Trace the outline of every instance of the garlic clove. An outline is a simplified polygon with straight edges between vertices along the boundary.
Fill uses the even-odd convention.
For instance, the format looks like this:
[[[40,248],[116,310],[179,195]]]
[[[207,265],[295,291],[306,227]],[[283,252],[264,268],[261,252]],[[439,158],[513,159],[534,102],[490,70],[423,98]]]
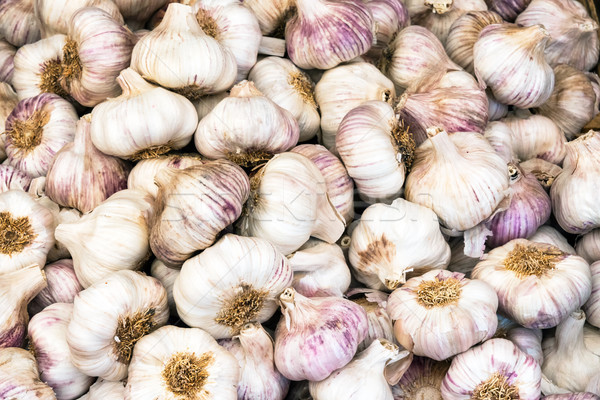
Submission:
[[[31,353],[23,349],[14,347],[12,348],[0,349],[0,391],[6,399],[33,400],[56,400],[56,397],[51,387],[50,387],[40,380],[38,368],[35,358]]]
[[[29,303],[28,310],[29,314],[33,316],[52,304],[59,303],[73,303],[75,297],[83,288],[77,279],[73,266],[72,260],[68,259],[63,259],[45,266],[44,271],[46,278],[47,286],[39,292],[35,298]]]
[[[34,15],[34,0],[4,0],[0,6],[0,18],[3,22],[0,26],[0,36],[4,37],[9,43],[16,47],[20,47],[26,44],[35,42],[40,39],[41,34],[39,22]]]
[[[245,0],[243,4],[254,13],[259,23],[260,28],[263,35],[269,35],[279,37],[283,37],[283,32],[287,21],[295,11],[294,1],[288,0]]]
[[[597,327],[600,327],[600,262],[595,262],[590,265],[591,276],[592,278],[592,291],[590,296],[585,304],[583,308],[586,314],[586,318],[587,322]]]
[[[366,349],[374,341],[381,338],[397,344],[393,330],[393,322],[386,310],[388,294],[383,292],[368,290],[358,298],[352,298],[351,300],[362,307],[366,311],[369,327],[366,338],[358,345],[358,352]],[[350,292],[346,294],[350,296],[354,293]]]
[[[13,74],[14,70],[14,58],[16,51],[15,47],[14,47],[3,39],[0,39],[0,82],[5,82],[12,85]]]
[[[398,33],[400,31],[410,25],[410,19],[407,7],[404,3],[393,0],[368,0],[366,5],[373,17],[376,27],[376,42],[364,56],[377,61],[382,57],[384,50]]]
[[[31,182],[32,178],[25,173],[9,165],[0,165],[0,192],[5,192],[14,189],[19,189],[25,191],[27,191]]]
[[[600,261],[600,229],[596,229],[580,237],[577,241],[576,246],[576,250],[577,254],[584,258],[590,264],[596,261]]]
[[[524,172],[533,174],[538,180],[542,186],[546,191],[549,191],[554,181],[558,175],[562,172],[562,168],[552,163],[542,159],[538,158],[533,158],[526,161],[520,163],[520,167],[522,168]]]
[[[0,82],[0,127],[4,127],[5,125],[6,120],[18,103],[18,99],[17,95],[10,84],[4,82]],[[6,141],[5,134],[0,134],[0,161],[4,161],[6,159],[5,142]]]
[[[557,247],[565,253],[572,254],[576,254],[575,250],[569,243],[565,237],[558,231],[552,227],[547,225],[543,225],[528,239],[533,242],[544,243],[552,245]]]
[[[108,381],[101,378],[98,378],[96,382],[92,385],[87,393],[79,398],[78,400],[101,400],[114,398],[115,399],[125,399],[125,388],[126,382],[118,381]]]
[[[170,312],[170,316],[174,317],[178,315],[177,314],[176,306],[173,295],[173,288],[176,280],[180,273],[180,269],[175,268],[171,268],[167,266],[159,260],[154,260],[151,266],[151,276],[159,280],[165,288],[167,292],[167,298]]]
[[[450,366],[450,362],[439,362],[427,358],[415,356],[410,366],[397,384],[392,387],[392,392],[395,400],[410,400],[415,399],[442,400],[441,389],[442,382],[447,371]]]

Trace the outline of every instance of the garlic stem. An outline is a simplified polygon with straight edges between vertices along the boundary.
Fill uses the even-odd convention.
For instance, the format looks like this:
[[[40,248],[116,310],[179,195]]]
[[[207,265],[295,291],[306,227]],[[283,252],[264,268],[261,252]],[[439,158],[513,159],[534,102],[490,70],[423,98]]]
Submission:
[[[142,76],[130,68],[126,68],[128,69],[123,70],[117,78],[117,81],[123,92],[121,96],[128,97],[133,97],[138,95],[145,91],[153,89],[155,86],[149,83],[141,77]]]
[[[570,316],[557,326],[555,336],[557,353],[562,353],[569,356],[579,349],[583,341],[584,332],[583,329],[586,319],[585,313],[581,310],[577,310],[570,315]]]

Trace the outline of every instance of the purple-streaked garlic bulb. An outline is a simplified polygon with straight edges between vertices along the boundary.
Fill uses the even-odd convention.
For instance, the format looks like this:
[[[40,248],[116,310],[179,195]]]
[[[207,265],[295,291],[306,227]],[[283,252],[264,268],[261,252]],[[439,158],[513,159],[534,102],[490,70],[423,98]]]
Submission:
[[[0,5],[0,19],[2,22],[0,25],[0,36],[4,37],[9,43],[16,47],[20,47],[26,44],[35,42],[40,39],[41,35],[39,22],[34,14],[34,0],[4,0]]]
[[[366,338],[358,345],[358,351],[365,350],[374,341],[380,338],[385,339],[391,342],[396,342],[393,330],[393,322],[386,309],[389,295],[387,293],[373,290],[367,290],[357,298],[353,298],[352,301],[361,306],[366,311],[368,320],[369,328]]]
[[[3,39],[0,39],[0,82],[6,82],[10,84],[12,80],[14,69],[14,58],[16,51],[15,47],[14,47]]]
[[[446,361],[437,361],[424,357],[415,356],[410,366],[397,384],[392,387],[392,392],[395,400],[442,400],[441,389],[442,382],[451,364]]]
[[[527,8],[531,0],[486,0],[486,3],[490,11],[493,11],[500,15],[505,21],[510,22],[514,22],[518,15]]]
[[[406,6],[403,2],[395,0],[367,0],[365,3],[370,12],[377,27],[376,32],[376,42],[364,56],[377,61],[381,58],[383,51],[397,34],[401,30],[410,25],[410,18]]]
[[[557,176],[562,172],[562,168],[555,164],[539,158],[533,158],[518,164],[525,173],[529,173],[534,175],[545,190],[548,192]]]
[[[596,261],[600,261],[600,229],[595,229],[590,232],[582,236],[577,240],[576,247],[577,254],[587,260],[590,264]]]
[[[51,305],[57,303],[73,303],[75,297],[83,288],[78,280],[73,267],[73,261],[70,259],[63,259],[47,265],[43,268],[46,276],[47,286],[39,292],[35,298],[29,303],[28,310],[30,315],[34,315]]]
[[[13,347],[14,348],[0,349],[0,393],[6,398],[25,400],[36,400],[40,399],[49,400],[56,400],[56,396],[51,387],[42,382],[40,378],[37,363],[34,355],[30,352],[21,348]]]
[[[22,171],[13,167],[9,165],[2,164],[0,167],[0,192],[5,192],[12,189],[19,189],[27,191],[31,182],[32,178]]]
[[[592,279],[592,289],[591,294],[589,298],[583,308],[586,314],[586,318],[587,322],[597,327],[600,327],[600,260],[591,264],[590,268]]]
[[[560,165],[566,154],[564,133],[556,123],[549,118],[541,115],[530,115],[525,117],[515,116],[510,116],[501,120],[511,129],[511,141],[513,153],[518,160],[525,161],[534,158],[539,158]]]

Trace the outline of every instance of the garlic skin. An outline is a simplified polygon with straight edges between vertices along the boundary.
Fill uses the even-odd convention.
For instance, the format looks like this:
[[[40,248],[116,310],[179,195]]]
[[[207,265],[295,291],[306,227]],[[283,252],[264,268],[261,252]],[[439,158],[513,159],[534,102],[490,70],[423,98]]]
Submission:
[[[159,280],[165,288],[167,292],[167,298],[170,312],[170,316],[176,316],[177,314],[176,306],[173,295],[173,288],[176,280],[180,273],[180,269],[175,268],[171,268],[167,266],[159,260],[154,260],[151,266],[151,276]]]
[[[600,211],[597,206],[596,190],[600,184],[600,176],[595,172],[600,161],[599,148],[600,150],[600,132],[589,131],[588,133],[566,144],[567,153],[563,163],[563,170],[555,179],[550,191],[552,201],[553,213],[557,221],[566,232],[577,234],[584,234],[600,226]]]
[[[129,66],[131,58],[131,53],[136,40],[135,35],[127,28],[114,20],[110,14],[105,11],[95,7],[85,7],[74,13],[70,22],[67,42],[63,50],[61,86],[78,102],[84,106],[92,107],[109,98],[117,96],[120,92],[116,79],[120,72]]]
[[[69,102],[54,94],[45,93],[19,102],[6,120],[5,141],[5,148],[8,159],[7,163],[25,172],[33,178],[46,175],[55,154],[65,145],[74,139],[76,123],[78,118],[74,108]]]
[[[545,190],[549,191],[554,181],[558,175],[562,172],[562,168],[557,165],[541,159],[537,158],[532,158],[519,164],[525,173],[530,173],[534,175]]]
[[[236,384],[239,380],[240,370],[237,359],[222,347],[207,333],[200,329],[169,326],[163,327],[148,335],[141,338],[134,348],[130,371],[125,393],[125,400],[141,400],[157,397],[163,399],[194,398],[237,400]]]
[[[341,399],[356,400],[370,398],[384,400],[394,400],[391,388],[385,375],[385,369],[392,364],[408,358],[409,365],[412,356],[407,350],[400,350],[398,346],[384,339],[380,339],[375,341],[366,349],[359,353],[345,366],[334,372],[327,378],[318,382],[309,382],[309,389],[312,396],[320,400],[330,400]]]
[[[116,381],[110,381],[98,378],[96,382],[90,387],[88,392],[77,400],[101,400],[113,398],[116,399],[124,399],[125,395],[125,388],[126,382]]]
[[[0,82],[0,127],[4,127],[6,119],[12,112],[18,103],[17,95],[10,84],[5,82]],[[6,159],[5,142],[5,134],[0,134],[0,160],[2,161]]]
[[[31,400],[56,400],[56,396],[50,387],[40,380],[37,363],[35,358],[29,351],[19,348],[14,347],[12,348],[0,349],[0,392],[8,399]]]
[[[262,239],[226,234],[215,244],[184,263],[173,289],[173,294],[179,316],[187,325],[200,328],[208,332],[217,339],[228,338],[238,334],[244,324],[254,321],[265,322],[277,311],[276,297],[292,282],[292,270],[287,260],[272,244]]]
[[[103,102],[94,108],[91,115],[91,139],[95,147],[105,154],[133,160],[137,160],[160,155],[174,149],[180,149],[187,145],[190,141],[198,122],[197,116],[193,104],[183,96],[146,82],[140,75],[130,67],[120,72],[117,81],[123,92],[120,96]]]
[[[592,263],[600,260],[600,229],[595,229],[586,234],[585,234],[578,239],[576,245],[576,250],[577,254],[585,259],[588,263]]]
[[[197,21],[190,6],[176,3],[170,3],[163,20],[157,27],[140,39],[133,49],[131,67],[146,79],[179,93],[193,100],[203,95],[219,93],[230,88],[234,82],[237,72],[237,64],[234,56],[230,50],[211,37],[204,33]],[[157,55],[169,53],[167,58]]]
[[[80,0],[76,1],[66,0],[34,0],[34,7],[35,15],[41,23],[42,38],[47,38],[57,34],[68,34],[70,20],[75,12],[85,7],[96,7],[105,11],[117,22],[122,25],[124,24],[123,17],[114,1],[102,0]]]
[[[387,312],[394,321],[394,336],[403,347],[419,356],[424,356],[441,361],[468,350],[471,346],[489,339],[495,334],[497,323],[496,311],[498,306],[498,299],[492,287],[483,281],[466,279],[463,274],[441,270],[431,270],[423,275],[410,279],[401,287],[393,292],[388,299]],[[458,331],[457,320],[460,320],[460,335]]]
[[[543,225],[528,239],[533,242],[544,243],[552,245],[557,247],[565,253],[572,254],[576,254],[575,250],[569,243],[565,237],[558,231],[552,227],[547,225]]]
[[[288,111],[282,108],[265,96],[249,81],[243,81],[232,88],[229,97],[225,98],[209,113],[200,121],[194,136],[195,146],[199,153],[210,159],[219,159],[226,158],[242,166],[253,166],[268,159],[274,154],[285,152],[297,144],[299,136],[299,126],[293,115]]]
[[[67,328],[73,312],[73,304],[57,303],[49,306],[39,313],[32,317],[28,325],[28,336],[35,353],[40,373],[40,378],[54,390],[58,399],[63,400],[69,400],[76,399],[88,390],[95,379],[81,372],[71,363],[70,352],[67,342]]]
[[[203,164],[201,157],[196,154],[186,154],[182,155],[174,154],[165,155],[141,160],[135,164],[135,165],[128,175],[127,186],[130,189],[139,189],[144,191],[156,199],[159,189],[155,182],[155,177],[161,170],[169,168],[182,169]]]
[[[222,346],[237,358],[240,369],[240,379],[237,385],[238,400],[283,400],[287,394],[290,382],[277,371],[273,359],[273,340],[259,322],[253,322],[245,325],[233,339],[219,341]]]
[[[4,37],[6,41],[16,47],[20,47],[26,44],[39,40],[41,35],[39,23],[34,14],[34,0],[4,0],[0,6],[0,18],[3,22],[0,26],[0,36]]]
[[[342,249],[336,244],[331,244],[314,239],[310,239],[299,250],[288,256],[288,260],[293,273],[293,278],[292,287],[299,293],[307,297],[323,297],[332,296],[343,297],[350,285],[351,281],[351,274],[346,262]]]
[[[500,119],[506,116],[508,112],[508,106],[497,101],[494,97],[489,89],[485,91],[488,99],[488,121],[495,121]]]
[[[401,2],[393,0],[367,0],[366,6],[372,14],[374,22],[376,26],[376,41],[365,55],[365,57],[375,60],[379,60],[384,50],[398,33],[400,31],[410,25],[410,19],[407,7]]]
[[[527,8],[531,0],[486,0],[486,3],[490,11],[494,11],[502,17],[504,21],[509,22],[514,22],[518,15]]]
[[[77,221],[81,218],[81,214],[78,210],[66,208],[59,208],[57,204],[54,203],[58,209],[58,213],[55,208],[53,212],[57,226],[63,223],[72,223]],[[65,258],[70,258],[71,255],[66,247],[57,239],[54,246],[49,250],[47,258],[47,262],[53,262]]]
[[[276,155],[264,166],[254,174],[250,180],[251,190],[244,212],[237,223],[237,230],[241,235],[259,237],[268,240],[275,245],[280,252],[287,255],[299,249],[311,236],[329,243],[335,243],[344,232],[345,223],[343,218],[331,203],[327,194],[326,182],[316,165],[308,158],[297,153],[287,152]]]
[[[546,61],[544,57],[544,50],[550,39],[550,35],[541,25],[534,25],[530,27],[521,27],[510,24],[494,24],[488,26],[481,31],[479,38],[474,46],[474,71],[480,82],[485,82],[491,89],[496,99],[502,103],[522,108],[538,107],[548,100],[553,90],[555,81],[553,69]],[[511,56],[498,61],[494,56],[498,54],[507,54]]]
[[[469,229],[490,216],[503,198],[508,187],[508,176],[505,163],[482,135],[472,132],[459,132],[449,135],[438,127],[426,130],[429,138],[417,149],[412,169],[406,181],[405,199],[432,209],[437,215],[442,225],[451,230],[462,231]],[[459,187],[461,192],[457,193]]]
[[[82,372],[89,376],[97,376],[109,380],[120,380],[126,378],[134,346],[140,338],[166,323],[169,316],[166,291],[160,282],[156,279],[134,271],[122,270],[108,275],[105,279],[80,292],[75,299],[72,317],[67,328],[67,340],[71,354],[72,363]]]
[[[592,289],[591,294],[583,308],[586,314],[586,318],[587,322],[597,327],[600,327],[600,262],[598,261],[591,264],[590,268],[592,280]]]
[[[367,335],[363,341],[358,345],[358,352],[366,349],[374,341],[378,339],[384,339],[396,343],[393,331],[393,322],[386,310],[388,294],[383,292],[367,290],[362,297],[351,300],[362,307],[366,312],[369,326]]]
[[[75,272],[79,281],[84,288],[88,287],[116,271],[123,270],[139,270],[149,258],[149,246],[148,241],[149,229],[153,216],[153,199],[139,191],[128,189],[117,192],[100,204],[91,213],[83,215],[78,221],[60,223],[55,230],[56,239],[67,248],[73,259]],[[121,235],[115,233],[115,226]]]
[[[541,374],[540,365],[530,356],[524,353],[511,342],[505,339],[492,339],[463,353],[454,358],[446,376],[442,382],[441,393],[444,400],[474,399],[486,399],[492,393],[503,393],[509,398],[513,397],[524,400],[535,400],[540,398],[541,392],[540,388]]]
[[[518,159],[524,161],[534,158],[540,158],[555,164],[560,164],[566,155],[565,138],[563,132],[557,124],[547,117],[540,115],[530,115],[525,118],[517,117],[508,117],[501,120],[511,129],[512,133],[511,138],[513,152]]]
[[[48,197],[60,205],[77,209],[83,213],[88,213],[114,193],[127,188],[127,177],[130,167],[123,161],[117,158],[106,155],[98,150],[92,143],[90,131],[90,116],[89,114],[78,120],[74,141],[65,145],[54,157],[47,174],[45,191]]]
[[[254,13],[259,23],[260,28],[263,35],[268,36],[272,34],[276,36],[278,34],[282,36],[285,24],[293,12],[294,2],[291,0],[245,0],[242,4]]]
[[[256,63],[248,75],[248,79],[253,82],[258,90],[280,107],[290,112],[297,121],[299,126],[299,142],[310,140],[320,132],[320,117],[314,95],[314,84],[308,75],[295,66],[291,61],[277,57],[267,57]]]
[[[427,358],[415,356],[411,364],[398,383],[392,387],[392,392],[394,396],[394,400],[406,400],[421,399],[442,400],[441,391],[441,383],[447,371],[450,366],[450,362],[438,362]]]
[[[589,265],[580,257],[563,252],[553,245],[532,242],[525,239],[515,239],[502,246],[492,250],[477,264],[472,273],[472,278],[482,280],[492,286],[498,295],[499,303],[499,312],[525,327],[547,329],[557,325],[572,312],[582,306],[591,294],[592,282]]]
[[[0,165],[0,192],[5,192],[14,189],[20,189],[24,191],[27,191],[31,182],[32,178],[25,173],[9,165]]]
[[[347,0],[335,0],[331,1],[319,0],[296,0],[296,14],[287,21],[285,31],[287,53],[292,62],[300,68],[309,69],[330,69],[345,61],[349,61],[367,52],[376,39],[374,34],[375,26],[370,10],[361,1]],[[330,45],[325,47],[317,44],[327,39]]]
[[[452,24],[445,43],[445,49],[449,57],[468,72],[474,74],[473,57],[473,48],[478,39],[480,33],[485,27],[494,24],[499,24],[504,22],[501,16],[492,11],[470,11],[460,17]]]
[[[4,82],[12,84],[13,75],[14,69],[14,58],[16,51],[15,47],[14,47],[3,39],[0,39],[0,82]]]
[[[494,337],[507,339],[514,343],[520,350],[534,358],[537,363],[541,365],[543,361],[543,354],[541,342],[542,340],[542,331],[539,329],[531,329],[525,328],[510,320],[499,315],[498,318],[498,327]]]
[[[362,199],[371,204],[380,201],[388,203],[395,199],[401,194],[406,174],[411,167],[415,145],[414,140],[408,129],[396,116],[394,109],[388,103],[381,101],[368,101],[348,112],[340,124],[336,138],[336,148],[348,171],[349,176],[353,178]]]
[[[213,110],[220,102],[222,100],[229,97],[229,92],[225,92],[227,91],[211,95],[201,96],[198,100],[192,101],[195,107],[198,114],[198,119],[201,120]]]
[[[180,170],[168,168],[159,171],[154,180],[160,189],[156,202],[156,218],[150,233],[150,246],[155,256],[169,266],[175,266],[181,264],[196,252],[212,245],[220,232],[239,218],[250,191],[250,184],[247,176],[241,168],[227,160],[218,160]]]
[[[29,317],[27,311],[27,304],[47,285],[46,278],[44,273],[37,264],[33,264],[15,271],[3,273],[0,283],[0,297],[3,305],[0,309],[0,320],[2,324],[0,328],[0,351],[8,347],[21,347],[27,332],[27,326],[29,321]]]
[[[419,275],[433,269],[444,269],[449,264],[451,251],[440,231],[438,220],[434,212],[423,206],[398,198],[391,205],[377,204],[368,207],[362,215],[359,223],[353,231],[348,257],[357,279],[372,289],[381,290],[394,290],[406,281],[406,274]]]
[[[45,266],[44,271],[47,282],[47,286],[39,292],[35,298],[29,303],[28,310],[30,315],[34,315],[40,312],[47,307],[56,303],[73,303],[75,297],[83,288],[77,279],[73,266],[73,261],[70,259],[63,259]]]
[[[514,133],[508,124],[503,121],[493,121],[488,123],[484,132],[484,136],[492,146],[498,155],[500,155],[507,164],[517,159],[513,149],[513,139]]]
[[[326,71],[315,87],[315,97],[321,113],[321,135],[319,139],[320,143],[333,153],[337,154],[335,147],[338,128],[342,120],[347,113],[364,102],[372,100],[378,100],[391,104],[396,94],[394,84],[387,78],[374,66],[365,62],[357,62],[339,66]]]
[[[275,335],[275,346],[274,357],[277,368],[285,377],[291,380],[301,380],[320,381],[326,378],[334,371],[344,366],[350,362],[356,352],[358,344],[365,339],[368,329],[368,322],[364,309],[351,301],[336,297],[323,297],[307,298],[297,293],[291,288],[287,288],[279,297],[283,315],[278,323]]]

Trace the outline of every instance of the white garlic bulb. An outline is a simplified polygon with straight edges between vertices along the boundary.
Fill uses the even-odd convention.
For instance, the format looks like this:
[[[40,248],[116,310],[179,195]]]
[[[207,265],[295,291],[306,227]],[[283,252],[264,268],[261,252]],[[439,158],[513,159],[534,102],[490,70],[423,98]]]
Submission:
[[[591,294],[589,298],[583,308],[586,314],[586,318],[587,322],[597,327],[600,327],[600,262],[591,263],[590,268],[592,280],[592,289]]]
[[[234,56],[231,51],[202,30],[195,17],[190,6],[176,3],[170,3],[161,24],[140,39],[133,49],[131,67],[138,72],[141,76],[166,88],[171,89],[191,99],[197,99],[199,96],[221,92],[230,88],[236,78],[237,70],[237,64]],[[169,53],[168,57],[162,56]]]
[[[268,57],[257,62],[248,75],[248,79],[253,82],[257,89],[279,106],[289,111],[298,122],[300,132],[299,137],[300,142],[313,138],[320,130],[320,117],[314,95],[314,84],[308,75],[295,66],[291,61],[277,57]]]
[[[282,37],[285,26],[285,24],[294,11],[294,2],[291,0],[246,0],[242,3],[254,13],[259,23],[260,28],[263,35],[271,35],[281,34]]]
[[[13,75],[14,71],[14,58],[16,51],[15,47],[14,47],[3,39],[0,39],[0,82],[4,82],[12,84]]]
[[[472,273],[472,278],[482,280],[491,285],[498,294],[499,304],[499,312],[527,328],[550,328],[556,326],[572,312],[582,306],[591,294],[592,282],[589,265],[580,257],[565,253],[553,245],[532,242],[525,239],[515,239],[502,246],[492,250],[477,264]]]
[[[179,316],[189,326],[202,328],[218,339],[231,337],[237,334],[244,324],[254,321],[265,322],[277,311],[276,297],[292,282],[292,270],[286,258],[271,244],[263,239],[246,237],[227,234],[212,246],[184,263],[173,289],[173,294]]]
[[[438,220],[434,212],[423,206],[398,198],[391,205],[377,204],[371,206],[362,214],[360,222],[353,231],[349,252],[349,260],[354,269],[356,278],[371,288],[379,290],[394,290],[406,281],[407,274],[419,275],[432,269],[443,269],[448,265],[450,258],[450,249],[440,231]]]
[[[222,347],[204,330],[193,328],[181,328],[169,325],[163,327],[148,335],[141,338],[134,348],[125,395],[125,400],[143,400],[151,398],[172,399],[181,398],[215,400],[237,400],[236,384],[238,383],[240,371],[237,359]]]
[[[18,99],[17,95],[10,84],[5,82],[0,82],[0,128],[1,126],[4,133],[4,128],[6,120],[18,103]],[[0,133],[0,160],[3,161],[6,159],[5,142],[5,134]]]
[[[3,22],[0,26],[0,36],[4,37],[9,43],[16,47],[20,47],[26,44],[35,42],[41,38],[40,25],[34,14],[34,0],[4,0],[0,6],[0,18]]]
[[[169,266],[175,266],[181,264],[196,252],[212,245],[220,232],[239,218],[250,191],[250,184],[247,176],[241,168],[227,160],[216,160],[181,170],[170,168],[163,169],[156,175],[155,180],[159,187],[159,192],[156,202],[156,220],[152,227],[150,238],[150,245],[155,256]]]
[[[36,361],[33,355],[26,350],[20,348],[12,347],[13,348],[0,349],[0,393],[7,399],[32,400],[56,400],[56,396],[50,387],[40,380],[38,368]]]
[[[541,159],[537,158],[533,158],[531,159],[520,163],[520,167],[522,168],[524,172],[533,174],[538,180],[542,186],[546,191],[549,191],[554,181],[558,175],[562,172],[562,168],[557,165]]]
[[[57,226],[63,223],[70,223],[78,221],[82,216],[80,212],[75,209],[65,208],[61,208],[56,204],[58,211],[57,213],[55,207],[53,212]],[[70,258],[71,256],[67,248],[57,239],[54,246],[50,250],[47,257],[47,262],[53,262],[65,258]]]
[[[160,282],[156,279],[134,271],[122,270],[108,275],[105,279],[96,283],[79,293],[74,302],[73,314],[68,326],[67,337],[72,363],[82,372],[89,376],[97,376],[109,380],[119,380],[127,377],[127,371],[135,345],[140,338],[166,323],[169,315],[166,291]]]
[[[129,189],[117,192],[99,205],[90,213],[83,216],[77,221],[60,223],[55,230],[56,239],[67,248],[73,259],[75,272],[80,283],[86,288],[94,283],[99,282],[112,272],[122,270],[136,270],[141,268],[149,257],[149,246],[148,242],[149,228],[153,215],[154,199],[140,191]]]
[[[600,261],[600,229],[595,229],[580,237],[577,241],[576,246],[576,250],[577,254],[584,258],[590,264],[596,261]]]
[[[35,14],[41,24],[42,37],[47,38],[57,34],[68,34],[70,20],[75,12],[84,7],[97,7],[107,12],[117,22],[122,25],[124,23],[123,18],[116,4],[111,0],[79,0],[75,1],[69,0],[34,0],[34,8]]]
[[[126,382],[118,381],[110,381],[98,378],[96,382],[90,387],[88,392],[77,400],[101,400],[110,399],[114,398],[119,400],[124,399],[125,395],[125,388]]]
[[[502,103],[522,108],[537,107],[544,103],[550,96],[554,87],[554,73],[551,66],[547,63],[544,57],[544,51],[550,39],[549,33],[541,26],[521,27],[510,24],[494,24],[488,26],[481,31],[479,38],[474,46],[474,71],[479,80],[485,82],[491,89],[496,99]],[[506,58],[498,59],[496,54],[507,54]]]
[[[227,158],[240,165],[247,166],[253,166],[269,159],[272,155],[286,151],[298,143],[299,129],[298,123],[292,114],[279,106],[263,94],[249,81],[244,81],[231,88],[230,96],[224,99],[209,113],[199,123],[194,138],[196,147],[200,154],[211,159]]]
[[[329,200],[325,180],[316,165],[306,157],[297,153],[287,152],[276,155],[264,166],[253,175],[250,180],[251,192],[243,213],[237,224],[237,228],[242,235],[260,237],[268,240],[276,246],[278,250],[287,255],[298,249],[312,236],[330,243],[337,241],[341,236],[345,228],[345,221]]]
[[[442,400],[441,389],[442,380],[445,376],[447,371],[450,366],[450,362],[440,362],[427,358],[415,356],[411,364],[398,383],[392,387],[392,392],[394,396],[394,400]]]
[[[565,237],[558,231],[554,228],[547,225],[543,225],[530,237],[528,239],[533,242],[544,243],[552,245],[557,247],[565,253],[572,254],[576,254],[575,250],[569,243]]]
[[[73,261],[70,259],[63,259],[47,265],[44,267],[44,271],[48,285],[43,289],[38,294],[29,304],[28,309],[30,315],[34,315],[51,305],[57,303],[73,303],[75,297],[83,288],[77,279],[73,266]]]
[[[25,173],[20,170],[13,167],[9,165],[2,164],[0,167],[0,192],[5,192],[12,189],[19,189],[27,191],[30,185],[32,178]]]
[[[388,293],[366,289],[356,289],[362,295],[357,298],[351,298],[351,300],[362,307],[366,312],[369,326],[367,335],[363,341],[358,345],[358,351],[364,350],[374,341],[378,339],[384,339],[396,343],[393,331],[393,322],[386,310],[388,297]],[[351,291],[347,292],[347,296],[354,296],[355,292]]]
[[[54,94],[45,93],[19,102],[6,120],[5,140],[6,152],[9,164],[25,172],[32,177],[45,176],[54,156],[65,144],[73,141],[75,133],[75,128],[78,117],[73,106],[69,102]]]
[[[176,268],[171,268],[167,266],[159,260],[154,260],[152,263],[150,272],[152,277],[158,279],[165,288],[167,292],[167,298],[171,317],[177,315],[176,305],[173,296],[173,288],[176,280],[180,273],[180,269]]]
[[[365,55],[366,58],[374,60],[380,60],[384,50],[399,32],[406,27],[410,25],[410,19],[407,7],[403,2],[392,0],[367,0],[366,5],[373,17],[374,22],[376,26],[376,42]]]
[[[28,337],[36,358],[40,372],[40,378],[54,390],[58,399],[63,400],[75,399],[87,391],[95,379],[88,376],[80,371],[72,364],[70,352],[67,342],[67,328],[73,312],[73,304],[57,303],[49,306],[32,318],[28,325]]]
[[[103,102],[94,108],[91,115],[91,138],[94,145],[97,149],[106,154],[136,160],[157,156],[174,149],[180,149],[189,143],[198,123],[197,114],[192,103],[184,97],[160,87],[150,84],[130,67],[120,72],[117,81],[123,91],[120,96]]]
[[[494,337],[507,339],[514,343],[521,351],[532,356],[537,363],[541,365],[543,361],[542,340],[542,330],[538,329],[531,329],[525,328],[507,318],[498,315],[498,327]]]
[[[541,115],[530,115],[526,117],[511,116],[500,120],[510,128],[512,149],[514,154],[517,159],[524,161],[534,158],[539,158],[555,164],[560,164],[566,155],[565,140],[564,134],[560,127],[549,118]]]

